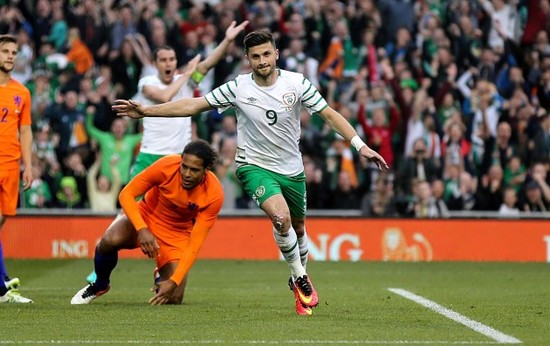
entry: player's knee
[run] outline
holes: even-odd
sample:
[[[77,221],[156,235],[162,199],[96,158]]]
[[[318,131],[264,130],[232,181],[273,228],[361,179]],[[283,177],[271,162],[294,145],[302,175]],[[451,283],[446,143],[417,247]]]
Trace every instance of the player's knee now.
[[[103,254],[105,254],[113,251],[115,248],[112,244],[108,238],[103,237],[97,245],[96,250],[97,248],[98,253]]]
[[[136,243],[136,238],[137,236],[135,232],[132,233],[128,228],[124,227],[120,227],[120,225],[117,225],[108,229],[103,236],[100,242],[100,249],[111,250],[117,250],[125,248],[134,248]]]
[[[284,236],[288,235],[289,230],[290,226],[290,216],[288,215],[276,214],[272,216],[272,223],[275,229],[280,235]]]
[[[114,251],[123,248],[126,241],[125,237],[124,237],[119,234],[111,232],[104,235],[100,241],[98,245],[98,250],[103,253]]]

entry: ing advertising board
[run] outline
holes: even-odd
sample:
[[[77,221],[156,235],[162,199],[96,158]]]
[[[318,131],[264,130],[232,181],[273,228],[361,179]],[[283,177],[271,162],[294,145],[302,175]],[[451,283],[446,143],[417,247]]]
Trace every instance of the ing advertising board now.
[[[337,218],[307,218],[307,230],[310,243],[309,250],[310,259],[316,261],[503,261],[526,262],[550,262],[550,222],[542,220],[428,220]],[[10,258],[92,258],[95,246],[114,217],[52,216],[18,216],[8,220],[1,234],[5,257]],[[199,254],[199,258],[210,259],[280,260],[280,254],[273,240],[272,229],[268,219],[263,217],[221,217],[209,235]],[[131,251],[120,251],[120,258],[145,258],[137,248]]]

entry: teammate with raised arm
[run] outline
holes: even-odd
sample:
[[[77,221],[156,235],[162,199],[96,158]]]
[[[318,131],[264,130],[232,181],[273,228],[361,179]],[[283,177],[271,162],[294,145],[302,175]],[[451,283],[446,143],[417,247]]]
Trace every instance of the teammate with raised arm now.
[[[244,39],[246,57],[253,73],[242,75],[222,85],[203,97],[179,100],[152,106],[143,106],[138,102],[127,100],[117,100],[112,108],[119,116],[142,117],[169,117],[190,116],[215,108],[223,111],[232,107],[236,109],[238,127],[237,134],[236,174],[244,188],[271,220],[275,240],[292,273],[288,284],[294,293],[296,312],[301,315],[312,315],[312,310],[318,303],[318,296],[306,271],[308,248],[305,224],[306,207],[305,174],[299,146],[300,130],[300,111],[303,106],[312,114],[318,114],[335,130],[354,145],[360,154],[376,163],[380,169],[389,169],[384,159],[364,143],[343,116],[330,107],[314,86],[301,74],[278,69],[275,63],[279,56],[272,34],[265,30],[250,32]]]
[[[193,87],[202,80],[208,71],[216,65],[224,55],[229,45],[244,29],[248,24],[248,20],[238,25],[234,22],[227,28],[224,39],[207,58],[199,62],[200,55],[190,61],[182,74],[176,75],[177,62],[175,50],[168,46],[163,46],[156,49],[154,53],[155,66],[158,71],[158,75],[143,77],[138,84],[138,93],[135,98],[144,105],[151,105],[179,99],[193,97]],[[139,153],[130,176],[133,177],[154,162],[165,155],[181,153],[186,144],[191,141],[192,129],[190,118],[173,119],[147,118],[143,120],[143,136]]]

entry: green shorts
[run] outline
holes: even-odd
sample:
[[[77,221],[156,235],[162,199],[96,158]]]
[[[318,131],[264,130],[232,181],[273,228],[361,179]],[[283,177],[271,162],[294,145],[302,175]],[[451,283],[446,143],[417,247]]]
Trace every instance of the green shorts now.
[[[274,195],[278,194],[282,194],[289,207],[290,213],[292,217],[305,217],[306,211],[306,193],[305,176],[304,172],[292,177],[277,173],[252,165],[248,165],[237,168],[236,172],[236,176],[249,196],[260,206],[265,200]]]
[[[136,158],[136,160],[131,170],[130,175],[130,179],[133,179],[134,177],[159,159],[165,156],[166,155],[161,155],[151,154],[139,152]]]

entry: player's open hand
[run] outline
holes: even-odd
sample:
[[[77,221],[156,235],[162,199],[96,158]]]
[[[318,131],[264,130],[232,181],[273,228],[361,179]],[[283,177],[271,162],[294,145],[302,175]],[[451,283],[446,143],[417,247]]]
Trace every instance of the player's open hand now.
[[[150,258],[156,258],[159,254],[159,246],[154,236],[150,230],[146,227],[139,229],[137,236],[142,252]]]
[[[114,111],[118,117],[128,116],[132,118],[137,119],[144,117],[143,106],[139,102],[132,100],[116,99],[112,107],[112,111]]]
[[[161,281],[158,287],[158,290],[155,296],[150,299],[149,302],[152,305],[163,305],[168,303],[173,293],[177,286],[175,282],[169,279],[164,281]]]
[[[233,41],[238,36],[240,32],[242,32],[247,25],[248,25],[249,21],[245,21],[238,25],[237,27],[236,22],[237,21],[233,21],[230,25],[226,31],[225,36],[229,41]]]
[[[389,166],[388,165],[381,155],[376,152],[365,145],[361,148],[360,153],[360,154],[376,164],[379,169],[383,171],[385,170],[389,170]]]

